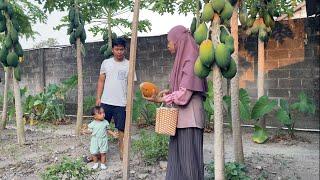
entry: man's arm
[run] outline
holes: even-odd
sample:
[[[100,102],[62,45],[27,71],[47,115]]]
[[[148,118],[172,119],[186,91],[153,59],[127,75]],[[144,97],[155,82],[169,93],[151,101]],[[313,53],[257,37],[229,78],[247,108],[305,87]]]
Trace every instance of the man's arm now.
[[[104,87],[105,79],[106,78],[105,74],[100,74],[98,80],[97,86],[96,101],[96,105],[100,105],[101,103],[101,98]]]

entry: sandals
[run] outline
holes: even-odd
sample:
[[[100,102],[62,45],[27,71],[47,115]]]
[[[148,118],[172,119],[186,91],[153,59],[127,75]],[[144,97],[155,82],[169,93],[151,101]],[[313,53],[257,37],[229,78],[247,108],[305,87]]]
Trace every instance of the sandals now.
[[[91,156],[85,156],[84,155],[83,160],[85,163],[89,163],[93,161],[90,157]]]

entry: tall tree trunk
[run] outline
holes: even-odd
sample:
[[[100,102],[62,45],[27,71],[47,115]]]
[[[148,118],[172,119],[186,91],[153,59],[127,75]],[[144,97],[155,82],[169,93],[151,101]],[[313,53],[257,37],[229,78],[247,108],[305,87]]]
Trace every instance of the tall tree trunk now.
[[[8,103],[8,97],[9,81],[11,72],[11,68],[9,68],[5,67],[5,80],[4,91],[3,98],[4,96],[3,103],[3,107],[1,120],[0,125],[0,130],[4,130],[6,126],[7,119]]]
[[[224,178],[224,150],[223,131],[223,117],[222,96],[223,98],[222,89],[222,78],[221,73],[219,67],[216,66],[218,65],[214,65],[213,69],[213,73],[214,101],[214,152],[215,172],[215,179],[219,180],[223,180]]]
[[[107,21],[108,29],[108,47],[110,47],[111,49],[112,45],[112,33],[111,24],[112,18],[111,19],[112,14],[111,13],[112,11],[110,7],[108,10],[108,23]]]
[[[76,46],[77,64],[78,84],[78,98],[77,103],[78,101],[77,112],[76,130],[76,135],[79,135],[80,133],[81,128],[82,124],[83,112],[83,81],[82,66],[82,62],[81,45],[80,38],[77,38],[76,42]]]
[[[262,41],[258,38],[258,73],[257,84],[258,98],[259,98],[264,95],[264,73],[265,59],[265,55],[264,42]],[[259,121],[259,125],[264,128],[266,127],[266,125],[265,118],[261,118]]]
[[[239,50],[238,45],[239,47],[238,38],[238,13],[239,1],[235,6],[233,12],[233,14],[231,20],[231,32],[234,39],[234,46],[235,50],[233,54],[233,59],[235,60],[237,67],[237,73],[234,78],[231,79],[231,108],[232,126],[233,140],[234,152],[235,162],[242,163],[244,163],[243,145],[242,140],[241,125],[239,109],[239,61]]]
[[[213,79],[214,101],[214,152],[215,174],[215,179],[220,180],[224,180],[224,151],[223,130],[223,109],[222,100],[223,96],[222,89],[222,77],[221,72],[218,66],[214,64],[213,69]],[[216,14],[215,13],[212,23],[212,28],[211,26],[212,33],[211,35],[214,47],[216,47],[220,42],[220,30],[219,26],[220,22],[220,17]]]
[[[15,106],[16,116],[17,134],[18,143],[21,145],[25,144],[25,138],[24,123],[22,117],[23,115],[21,101],[21,97],[19,83],[15,78],[13,73],[12,72],[13,77],[12,75],[14,90]]]

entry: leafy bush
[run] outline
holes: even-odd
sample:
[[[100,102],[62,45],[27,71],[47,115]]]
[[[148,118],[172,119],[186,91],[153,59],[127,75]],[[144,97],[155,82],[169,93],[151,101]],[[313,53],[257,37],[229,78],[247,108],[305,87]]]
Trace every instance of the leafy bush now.
[[[133,101],[133,121],[136,122],[141,125],[154,125],[155,123],[156,108],[160,106],[152,102],[147,101],[143,98],[141,93],[140,90],[137,90],[135,94],[135,97]]]
[[[290,136],[294,136],[294,127],[295,121],[292,117],[292,115],[291,111],[295,110],[299,112],[303,113],[307,115],[314,115],[316,107],[312,100],[308,97],[307,96],[304,92],[300,92],[298,98],[299,96],[299,100],[291,105],[290,107],[289,104],[286,100],[282,99],[280,99],[280,105],[278,110],[276,114],[276,118],[286,127],[288,128],[288,132]]]
[[[79,159],[75,160],[67,159],[69,158],[64,158],[62,162],[58,164],[49,167],[42,173],[41,174],[41,178],[45,180],[51,180],[70,179],[78,179],[82,180],[87,179],[93,174],[92,170],[86,167],[86,165],[83,161]]]
[[[146,131],[142,130],[140,133],[140,139],[136,140],[133,140],[133,150],[135,153],[139,153],[142,157],[143,161],[148,164],[153,164],[158,161],[167,159],[169,142],[169,137],[164,135],[160,135],[153,132],[151,132],[147,133]]]
[[[250,177],[246,175],[246,169],[245,165],[233,162],[229,162],[225,164],[224,172],[225,174],[225,179],[228,180],[250,180]],[[214,162],[212,162],[207,165],[206,164],[206,168],[209,174],[209,179],[215,179],[214,164]]]
[[[84,99],[83,108],[84,112],[90,115],[91,115],[90,112],[92,107],[94,107],[96,102],[96,97],[94,96],[86,96]]]
[[[42,120],[46,121],[51,120],[60,120],[64,118],[65,114],[65,99],[67,92],[74,88],[77,84],[77,75],[76,77],[75,75],[64,81],[59,85],[53,84],[51,84],[47,87],[46,87],[44,91],[34,96],[30,95],[26,97],[24,108],[24,112],[29,115],[31,119]]]

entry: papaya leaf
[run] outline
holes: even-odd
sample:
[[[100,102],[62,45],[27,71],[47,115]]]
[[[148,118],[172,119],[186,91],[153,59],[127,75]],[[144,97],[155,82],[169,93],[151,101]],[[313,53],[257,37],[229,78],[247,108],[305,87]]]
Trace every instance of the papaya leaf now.
[[[277,104],[278,103],[274,100],[269,101],[268,96],[261,96],[258,101],[257,101],[252,109],[251,115],[251,119],[256,119],[256,120],[262,117],[266,114],[272,111]]]
[[[265,129],[264,129],[259,126],[255,125],[254,128],[254,133],[252,137],[252,140],[256,143],[261,144],[265,142],[266,142],[267,138],[268,140],[268,135]]]
[[[249,95],[245,89],[241,88],[239,91],[239,104],[240,118],[245,121],[251,119],[250,114],[251,116],[250,111],[250,100]]]

